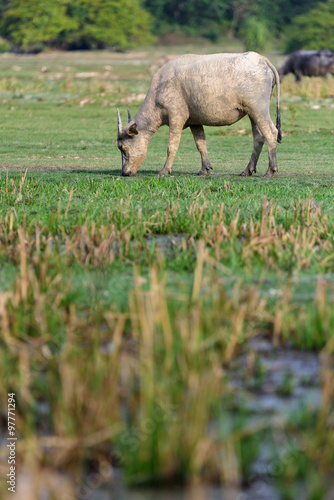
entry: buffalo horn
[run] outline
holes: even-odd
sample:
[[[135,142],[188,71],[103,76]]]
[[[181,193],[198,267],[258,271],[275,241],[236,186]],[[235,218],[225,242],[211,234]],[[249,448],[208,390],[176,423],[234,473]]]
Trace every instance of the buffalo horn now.
[[[118,135],[119,137],[122,133],[122,124],[120,115],[119,110],[117,107],[117,114],[118,130]]]
[[[131,114],[129,108],[127,108],[128,114],[128,123],[130,123],[131,119],[132,121]]]

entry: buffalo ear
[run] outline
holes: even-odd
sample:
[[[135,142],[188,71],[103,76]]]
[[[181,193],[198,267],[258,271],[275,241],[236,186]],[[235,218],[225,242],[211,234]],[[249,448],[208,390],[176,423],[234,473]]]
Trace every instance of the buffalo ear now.
[[[134,137],[134,136],[138,135],[138,128],[136,123],[134,121],[130,126],[127,131],[127,133],[130,137]]]

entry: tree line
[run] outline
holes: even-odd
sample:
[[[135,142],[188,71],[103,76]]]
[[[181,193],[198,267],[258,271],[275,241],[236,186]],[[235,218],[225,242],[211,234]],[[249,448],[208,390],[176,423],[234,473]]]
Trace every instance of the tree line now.
[[[334,0],[274,0],[194,0],[0,0],[0,35],[3,39],[2,45],[7,44],[13,51],[39,51],[46,47],[66,49],[94,49],[109,48],[120,50],[151,44],[168,33],[181,31],[184,35],[204,37],[215,43],[225,36],[233,36],[242,40],[246,50],[264,50],[271,43],[278,40],[286,53],[299,48],[334,49]]]

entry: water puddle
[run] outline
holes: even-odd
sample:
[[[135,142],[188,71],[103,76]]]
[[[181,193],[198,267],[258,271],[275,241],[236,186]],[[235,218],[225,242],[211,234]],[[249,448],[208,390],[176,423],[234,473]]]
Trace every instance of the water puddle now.
[[[183,243],[183,240],[186,244],[186,240],[190,238],[183,234],[161,234],[159,235],[148,235],[145,239],[148,249],[153,243],[160,250],[164,257],[171,251],[178,249]]]
[[[220,487],[203,487],[197,486],[191,489],[183,490],[172,488],[167,490],[161,489],[156,490],[150,489],[145,489],[138,491],[124,491],[121,493],[112,493],[107,490],[96,491],[91,500],[280,500],[276,493],[270,485],[261,485],[261,488],[254,489],[253,494],[250,490],[247,492],[237,489]]]
[[[287,417],[300,407],[316,409],[320,407],[321,397],[319,386],[320,382],[320,362],[317,354],[309,351],[302,351],[291,348],[274,347],[270,341],[260,336],[248,342],[242,354],[232,362],[231,367],[228,373],[231,380],[230,384],[237,390],[247,389],[247,397],[243,398],[243,405],[247,410],[256,414]]]

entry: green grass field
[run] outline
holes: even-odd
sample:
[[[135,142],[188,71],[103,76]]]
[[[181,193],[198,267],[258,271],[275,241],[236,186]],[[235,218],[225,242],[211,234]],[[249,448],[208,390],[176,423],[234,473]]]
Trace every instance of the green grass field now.
[[[194,484],[201,483],[233,486],[239,492],[236,500],[253,498],[247,493],[254,484],[254,464],[265,441],[271,451],[265,474],[282,500],[331,500],[333,496],[334,436],[333,432],[334,268],[334,80],[306,79],[298,86],[289,76],[282,82],[281,95],[283,141],[278,147],[278,174],[272,179],[263,178],[268,162],[266,145],[261,155],[257,174],[250,178],[237,177],[247,164],[252,150],[251,126],[247,117],[231,127],[206,129],[209,155],[215,171],[207,179],[193,175],[200,169],[200,158],[189,130],[184,131],[171,178],[159,179],[155,176],[165,163],[169,128],[160,129],[150,143],[146,160],[134,178],[121,178],[121,158],[116,143],[117,130],[116,107],[120,108],[124,122],[127,106],[136,114],[150,82],[149,66],[168,49],[152,49],[129,53],[55,53],[27,56],[0,55],[1,162],[0,167],[0,393],[4,434],[6,438],[8,393],[15,393],[16,407],[18,488],[27,488],[26,477],[30,477],[31,496],[35,499],[45,487],[50,499],[63,498],[84,498],[74,491],[78,484],[83,484],[93,462],[101,480],[111,481],[100,472],[107,461],[120,466],[129,485]],[[265,363],[251,342],[261,338],[286,353],[319,353],[319,380],[303,380],[300,384],[310,390],[316,385],[320,404],[299,405],[298,411],[285,411],[284,401],[295,399],[294,378],[288,369],[272,392],[282,396],[282,412],[253,411],[248,405],[249,398],[267,391]],[[170,53],[220,51],[215,46],[169,49]],[[2,446],[0,468],[3,477],[8,473],[7,450]],[[234,371],[244,374],[248,382],[236,387]],[[279,67],[284,58],[273,54],[271,61]],[[0,491],[4,496],[8,487],[2,481]],[[272,118],[276,105],[272,98]]]

